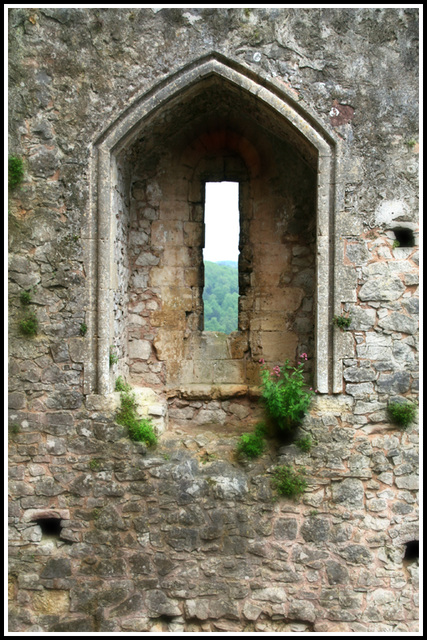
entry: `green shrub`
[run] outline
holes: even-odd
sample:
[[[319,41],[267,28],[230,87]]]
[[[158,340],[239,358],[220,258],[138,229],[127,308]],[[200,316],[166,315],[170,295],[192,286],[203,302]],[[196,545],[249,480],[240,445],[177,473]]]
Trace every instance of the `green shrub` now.
[[[310,436],[305,436],[295,441],[295,445],[304,452],[309,452],[313,446],[313,442]]]
[[[154,430],[154,426],[151,419],[139,419],[129,425],[129,432],[131,439],[135,441],[144,442],[149,446],[153,446],[157,444],[157,438],[156,434]]]
[[[85,336],[87,332],[88,328],[86,324],[85,323],[81,323],[80,326],[80,334],[83,336]]]
[[[264,359],[259,360],[262,365],[261,373],[262,385],[261,383],[262,397],[269,415],[282,430],[290,430],[297,426],[309,408],[314,392],[306,386],[303,374],[303,360],[307,360],[307,354],[303,353],[296,367],[290,366],[288,359],[282,367],[276,366],[271,372],[264,365]]]
[[[115,417],[117,423],[128,428],[130,438],[135,441],[144,442],[149,446],[157,445],[157,437],[151,419],[143,419],[138,416],[136,399],[134,394],[131,390],[131,386],[125,383],[120,376],[116,381],[115,389],[120,391],[120,398],[121,402],[119,410]]]
[[[254,433],[245,433],[239,438],[237,452],[251,458],[259,457],[263,452],[265,448],[264,436],[266,432],[266,428],[264,423],[260,422],[255,427]]]
[[[29,313],[24,319],[20,321],[19,326],[20,332],[24,335],[29,336],[33,336],[37,335],[38,329],[38,321],[35,313]]]
[[[20,295],[20,300],[23,305],[28,305],[31,303],[32,299],[31,293],[28,291],[22,291]]]
[[[131,385],[125,382],[122,376],[120,376],[116,379],[115,386],[115,391],[126,392],[130,392],[131,390]]]
[[[351,325],[351,317],[342,316],[337,316],[335,315],[333,319],[333,324],[334,324],[343,330],[347,328]]]
[[[23,162],[22,158],[12,155],[8,158],[8,185],[10,189],[16,188],[22,181],[24,174],[24,169]]]
[[[96,471],[100,469],[101,468],[101,464],[99,460],[97,459],[93,459],[89,462],[89,466],[91,470]]]
[[[305,475],[305,468],[302,467],[299,471],[294,470],[290,465],[284,465],[275,469],[272,483],[279,495],[290,497],[296,499],[304,492],[307,487],[307,483],[303,476]]]
[[[411,422],[413,422],[416,414],[416,405],[410,402],[400,403],[396,402],[394,403],[390,403],[388,407],[388,413],[391,420],[396,424],[400,426],[404,429],[408,427]]]
[[[114,366],[113,365],[118,363],[119,359],[119,358],[117,354],[114,350],[113,347],[110,347],[109,360],[110,367]]]

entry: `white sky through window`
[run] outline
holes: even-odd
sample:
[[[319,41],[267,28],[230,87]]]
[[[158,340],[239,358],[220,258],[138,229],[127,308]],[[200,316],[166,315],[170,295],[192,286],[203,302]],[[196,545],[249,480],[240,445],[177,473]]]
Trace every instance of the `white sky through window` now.
[[[207,182],[205,194],[205,247],[203,253],[203,259],[211,262],[226,261],[238,261],[239,229],[239,209],[238,205],[239,183],[235,182]]]

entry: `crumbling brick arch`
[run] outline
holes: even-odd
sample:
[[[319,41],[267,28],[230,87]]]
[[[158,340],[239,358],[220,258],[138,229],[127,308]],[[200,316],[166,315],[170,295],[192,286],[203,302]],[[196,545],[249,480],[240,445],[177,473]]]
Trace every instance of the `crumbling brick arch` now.
[[[115,217],[118,210],[128,210],[128,216],[132,216],[132,203],[128,201],[129,175],[121,173],[122,164],[128,162],[134,143],[148,133],[155,141],[155,134],[166,124],[171,113],[180,109],[184,100],[197,99],[197,92],[204,82],[206,87],[215,85],[243,101],[242,105],[252,109],[259,124],[259,131],[266,127],[279,140],[286,139],[301,160],[301,166],[315,167],[316,183],[315,187],[316,249],[314,324],[315,383],[320,392],[339,391],[341,382],[338,360],[329,322],[335,309],[333,270],[334,246],[334,210],[337,199],[337,180],[335,174],[337,154],[337,142],[313,114],[305,110],[279,83],[272,83],[248,69],[217,54],[211,54],[193,63],[163,81],[129,107],[94,143],[92,173],[93,204],[90,216],[88,246],[92,304],[88,321],[91,349],[91,356],[86,364],[86,391],[104,395],[113,389],[110,368],[110,348],[121,331],[117,329],[113,315],[113,307],[119,297],[125,295],[125,287],[120,288],[122,280],[131,277],[125,266],[119,275],[114,255],[117,232]],[[156,199],[156,194],[151,192],[150,197]]]

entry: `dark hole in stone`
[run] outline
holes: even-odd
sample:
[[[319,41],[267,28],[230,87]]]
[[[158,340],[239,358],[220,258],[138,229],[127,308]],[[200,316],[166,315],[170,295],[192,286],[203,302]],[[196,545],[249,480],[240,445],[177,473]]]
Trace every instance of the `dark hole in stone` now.
[[[35,523],[41,527],[42,533],[42,539],[50,538],[54,538],[59,539],[61,530],[60,519],[56,518],[42,518],[35,520]]]
[[[415,240],[414,236],[413,231],[407,228],[400,227],[393,229],[396,239],[399,243],[399,247],[415,247]]]
[[[409,563],[419,559],[419,541],[415,540],[416,541],[411,541],[406,543],[405,546],[406,548],[404,557],[404,561],[409,562]]]
[[[163,632],[164,631],[168,631],[169,629],[169,625],[173,620],[176,616],[170,616],[166,614],[151,619],[153,623],[156,627],[157,629],[161,628]]]

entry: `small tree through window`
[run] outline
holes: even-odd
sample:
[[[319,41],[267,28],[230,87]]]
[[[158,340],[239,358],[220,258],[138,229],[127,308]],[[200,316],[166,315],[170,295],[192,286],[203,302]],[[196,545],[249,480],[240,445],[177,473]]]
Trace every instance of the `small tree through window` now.
[[[204,310],[204,330],[224,333],[228,334],[238,330],[238,307],[239,291],[238,284],[239,228],[239,182],[206,182],[205,187],[205,244],[203,252],[204,270],[205,275],[203,292]]]

